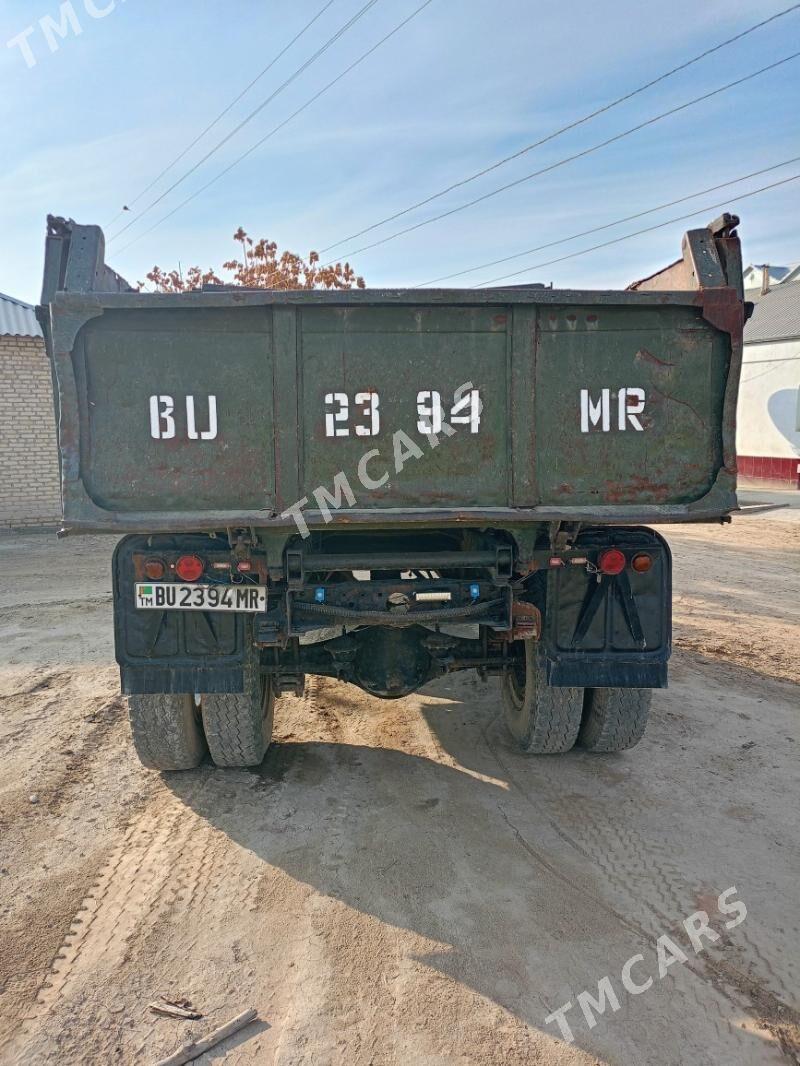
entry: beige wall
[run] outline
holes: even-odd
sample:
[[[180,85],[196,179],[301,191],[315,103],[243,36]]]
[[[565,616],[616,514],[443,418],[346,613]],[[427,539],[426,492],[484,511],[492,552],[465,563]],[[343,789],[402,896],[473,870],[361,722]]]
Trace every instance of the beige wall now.
[[[58,523],[61,514],[58,461],[50,368],[42,338],[4,336],[0,337],[0,528]]]
[[[786,458],[800,458],[800,339],[782,341],[745,344],[737,416],[737,450],[740,455],[771,456]]]

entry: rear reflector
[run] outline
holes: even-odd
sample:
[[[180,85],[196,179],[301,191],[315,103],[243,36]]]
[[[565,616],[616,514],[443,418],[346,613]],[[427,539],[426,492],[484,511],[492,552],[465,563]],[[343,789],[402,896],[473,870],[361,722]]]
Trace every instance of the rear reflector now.
[[[166,571],[165,563],[159,559],[147,559],[144,563],[143,569],[146,577],[152,580],[158,580],[163,577]]]
[[[612,576],[620,574],[624,569],[626,565],[626,558],[623,552],[615,548],[610,548],[601,553],[598,560],[598,568],[601,573]]]
[[[185,581],[196,581],[201,577],[204,571],[204,562],[196,555],[186,555],[179,557],[175,565],[176,572],[181,579]]]
[[[653,560],[652,560],[651,556],[645,553],[640,553],[633,557],[631,564],[633,570],[639,573],[646,573],[651,569]]]

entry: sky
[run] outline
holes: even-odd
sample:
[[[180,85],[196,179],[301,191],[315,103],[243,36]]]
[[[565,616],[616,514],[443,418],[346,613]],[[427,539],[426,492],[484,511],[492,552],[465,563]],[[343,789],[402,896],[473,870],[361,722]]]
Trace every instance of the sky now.
[[[585,156],[369,250],[360,248],[541,169],[800,50],[800,8],[514,161],[354,240],[351,235],[484,169],[790,5],[788,0],[754,5],[743,0],[567,1],[554,5],[518,0],[433,0],[367,58],[188,204],[164,218],[315,95],[419,7],[423,0],[379,0],[204,162],[199,162],[364,7],[365,1],[312,0],[68,0],[4,0],[0,8],[0,291],[35,304],[40,290],[47,213],[101,225],[107,234],[107,262],[134,285],[153,267],[216,267],[236,253],[231,234],[239,227],[300,254],[335,245],[323,259],[347,258],[370,286],[413,286],[582,232],[800,156],[800,57]],[[800,173],[800,161],[665,210],[446,283],[477,286],[511,270],[523,270],[508,283],[543,282],[561,288],[620,288],[679,257],[681,234],[728,209],[740,214],[745,262],[784,264],[800,261],[800,180],[739,202],[736,195]],[[318,19],[160,181],[143,191],[321,10]],[[550,260],[699,209],[697,216],[558,263]],[[178,186],[148,211],[149,205],[177,181]]]

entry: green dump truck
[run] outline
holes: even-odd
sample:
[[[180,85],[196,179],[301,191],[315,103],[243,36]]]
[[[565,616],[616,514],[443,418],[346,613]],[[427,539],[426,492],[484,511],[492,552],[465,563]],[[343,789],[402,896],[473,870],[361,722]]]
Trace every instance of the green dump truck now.
[[[465,668],[497,676],[507,729],[524,752],[615,751],[635,745],[645,730],[652,689],[666,686],[671,640],[671,560],[668,544],[648,523],[723,521],[736,506],[735,415],[745,315],[737,218],[727,215],[684,236],[680,260],[623,291],[569,291],[537,286],[467,290],[269,291],[217,286],[178,295],[136,292],[105,263],[101,229],[49,218],[41,319],[53,365],[60,451],[64,533],[122,533],[113,560],[115,643],[136,749],[144,765],[163,770],[194,767],[209,753],[220,766],[258,765],[270,741],[275,696],[302,691],[308,674],[339,678],[387,700],[405,696],[436,677]]]

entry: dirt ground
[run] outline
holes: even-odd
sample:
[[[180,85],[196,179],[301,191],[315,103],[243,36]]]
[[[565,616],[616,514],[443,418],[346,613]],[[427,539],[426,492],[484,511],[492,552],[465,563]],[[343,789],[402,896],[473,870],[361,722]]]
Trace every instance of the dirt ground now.
[[[667,529],[675,559],[675,645],[669,689],[656,693],[649,732],[636,750],[617,756],[522,757],[511,750],[499,720],[499,687],[459,675],[392,704],[324,679],[277,705],[277,739],[257,772],[219,771],[210,766],[165,777],[143,770],[134,759],[113,656],[109,560],[113,540],[96,537],[61,541],[43,534],[0,536],[0,1063],[150,1064],[252,1005],[260,1020],[198,1061],[237,1064],[654,1064],[784,1064],[798,1061],[799,934],[798,715],[800,708],[800,523],[747,517],[728,526]],[[588,1026],[576,998],[608,975],[620,1001]],[[698,955],[691,949],[680,922],[699,908],[708,911],[721,938]],[[176,1021],[147,1011],[160,996],[188,998],[205,1016],[199,1021]],[[689,957],[658,978],[655,939],[667,932]],[[744,922],[727,931],[716,898],[732,885],[748,910]],[[621,968],[638,953],[634,979],[656,978],[642,995],[623,990]],[[574,1044],[546,1016],[569,1001]]]

